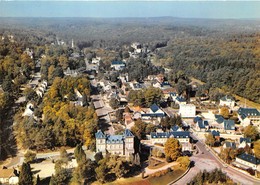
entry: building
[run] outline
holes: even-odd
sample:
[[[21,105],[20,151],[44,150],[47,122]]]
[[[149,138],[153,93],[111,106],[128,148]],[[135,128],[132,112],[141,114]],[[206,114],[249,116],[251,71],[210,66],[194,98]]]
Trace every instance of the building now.
[[[238,148],[245,148],[247,146],[251,147],[251,142],[252,144],[251,139],[252,138],[242,138],[242,136],[239,140],[239,144]]]
[[[131,155],[130,154],[134,153],[134,136],[131,132],[130,130],[126,129],[122,135],[108,135],[104,134],[100,129],[95,135],[96,139],[96,152],[102,152],[103,155],[105,155],[107,151],[108,152],[115,155],[117,154],[117,155],[129,157]]]
[[[228,148],[232,149],[236,149],[236,145],[235,142],[231,142],[227,141],[223,144],[223,148],[225,149]]]
[[[158,105],[154,104],[152,105],[151,105],[149,109],[148,110],[148,111],[141,113],[141,118],[144,120],[148,120],[155,119],[159,121],[161,121],[161,118],[165,117],[165,112],[161,109],[160,108]]]
[[[192,151],[192,144],[190,142],[190,132],[184,131],[177,131],[173,132],[151,132],[150,135],[150,140],[153,145],[156,144],[164,144],[167,140],[169,138],[174,138],[178,140],[182,146],[182,151]]]
[[[121,70],[125,68],[126,64],[124,62],[120,61],[112,61],[111,66],[111,68],[114,68],[116,70]]]
[[[18,178],[16,171],[13,169],[0,169],[0,183],[3,184],[18,184],[19,180],[19,176]]]
[[[212,131],[211,132],[212,136],[218,141],[220,141],[220,132],[215,130],[214,130]]]
[[[252,123],[254,125],[258,127],[258,130],[260,130],[260,113],[257,109],[253,108],[243,108],[241,106],[238,110],[238,118],[241,123],[242,126],[245,127]]]
[[[260,171],[260,159],[259,159],[254,156],[249,154],[244,153],[242,154],[237,156],[234,164],[239,167],[245,169],[253,168],[251,169],[255,170]]]
[[[192,104],[180,104],[179,113],[180,116],[186,118],[192,118],[196,116],[196,106]]]
[[[226,133],[233,134],[235,133],[235,125],[234,120],[224,120],[224,130]]]
[[[220,97],[220,101],[219,105],[222,106],[227,106],[232,109],[235,107],[235,100],[233,98],[226,95],[227,96],[225,96],[221,98]]]
[[[207,120],[198,120],[196,123],[195,129],[198,131],[204,132],[209,129],[209,124]]]
[[[175,100],[174,99],[175,103],[176,103],[180,105],[182,104],[186,104],[186,99],[185,98],[181,96],[177,96]]]

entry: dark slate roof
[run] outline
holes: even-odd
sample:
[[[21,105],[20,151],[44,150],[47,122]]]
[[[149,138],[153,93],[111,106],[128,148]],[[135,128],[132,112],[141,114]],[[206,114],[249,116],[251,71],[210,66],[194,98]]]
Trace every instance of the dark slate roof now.
[[[134,136],[130,130],[128,129],[127,128],[124,132],[124,136],[127,137],[134,137]]]
[[[236,146],[235,142],[227,142],[229,141],[225,142],[226,146],[226,148],[230,148],[235,149],[236,147]]]
[[[112,65],[124,65],[126,64],[121,61],[112,61]]]
[[[224,120],[224,129],[227,130],[235,130],[235,125],[234,120]]]
[[[242,119],[244,119],[249,116],[260,116],[260,113],[257,109],[253,108],[244,108],[240,107],[238,110],[238,113]]]
[[[250,163],[258,165],[259,163],[260,165],[260,159],[257,158],[252,155],[244,153],[242,154],[237,156],[237,158],[239,158]]]
[[[152,139],[153,138],[168,138],[172,137],[177,138],[189,138],[190,136],[190,132],[184,131],[178,131],[174,132],[151,132],[150,134]]]
[[[198,125],[200,129],[206,128],[205,127],[205,125],[204,125],[202,120],[200,120],[199,122],[198,120]]]
[[[165,117],[165,114],[163,113],[149,113],[145,114],[141,114],[142,117]]]
[[[209,121],[204,120],[200,120],[196,123],[198,123],[199,128],[202,128],[200,129],[204,128],[209,125],[208,122]]]
[[[194,122],[196,123],[201,120],[202,122],[202,118],[197,116],[197,117],[194,118]]]
[[[225,119],[224,118],[222,115],[215,115],[216,121],[216,122],[220,124],[224,122]]]
[[[133,84],[134,88],[138,89],[139,87],[139,89],[143,87],[140,83],[137,83]]]
[[[211,130],[211,132],[214,137],[219,136],[220,136],[220,132],[218,131],[213,130],[212,132]]]
[[[251,138],[242,138],[241,136],[240,140],[240,144],[241,143],[245,141],[247,143],[251,143]]]
[[[176,99],[177,101],[182,102],[186,102],[186,99],[181,96],[178,96]]]
[[[95,137],[98,139],[106,138],[105,134],[100,130],[98,130],[96,134],[95,132]]]
[[[177,96],[177,93],[175,92],[171,92],[170,95],[173,96]]]
[[[178,125],[174,125],[171,129],[173,131],[177,131],[180,127]]]
[[[154,104],[153,103],[150,107],[150,109],[154,112],[158,111],[160,109],[158,105]]]
[[[108,144],[117,143],[123,143],[124,139],[123,135],[111,135],[107,136],[107,142]]]

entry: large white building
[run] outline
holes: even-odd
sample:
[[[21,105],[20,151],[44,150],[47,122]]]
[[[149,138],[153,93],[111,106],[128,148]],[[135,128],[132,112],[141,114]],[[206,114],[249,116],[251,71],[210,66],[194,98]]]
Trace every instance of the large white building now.
[[[187,117],[191,118],[196,116],[196,106],[192,104],[180,104],[179,113],[181,117],[185,117],[189,118]]]
[[[220,101],[219,105],[222,106],[227,106],[231,108],[232,110],[235,106],[235,100],[231,97],[225,96],[221,98]]]
[[[129,157],[131,155],[130,154],[134,153],[134,136],[131,132],[130,130],[126,129],[122,135],[108,135],[104,134],[100,129],[95,135],[96,139],[96,152],[102,152],[103,155],[105,155],[107,151],[108,152],[112,154],[117,155]]]
[[[252,155],[244,153],[242,154],[237,156],[235,161],[235,165],[241,168],[246,169],[252,168],[254,170],[260,171],[260,159],[257,158]]]
[[[253,124],[253,125],[258,127],[258,130],[260,130],[260,113],[257,109],[253,108],[244,108],[240,107],[238,110],[238,118],[241,123],[241,126],[245,127],[249,125],[249,124]]]

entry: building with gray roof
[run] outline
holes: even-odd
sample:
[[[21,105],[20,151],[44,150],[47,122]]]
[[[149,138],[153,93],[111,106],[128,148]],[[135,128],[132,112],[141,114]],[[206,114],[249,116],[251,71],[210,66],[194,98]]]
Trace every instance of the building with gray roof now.
[[[117,155],[129,157],[131,155],[130,154],[134,153],[134,136],[129,129],[126,129],[122,135],[109,135],[105,134],[100,130],[99,129],[95,135],[96,139],[96,152],[102,152],[103,155],[105,155],[107,151],[108,152],[112,154]]]

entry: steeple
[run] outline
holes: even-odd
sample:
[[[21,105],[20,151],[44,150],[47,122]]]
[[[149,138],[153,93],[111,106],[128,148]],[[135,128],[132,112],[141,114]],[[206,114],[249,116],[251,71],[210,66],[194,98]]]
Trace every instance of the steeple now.
[[[71,47],[74,48],[74,40],[72,38],[72,42]]]

